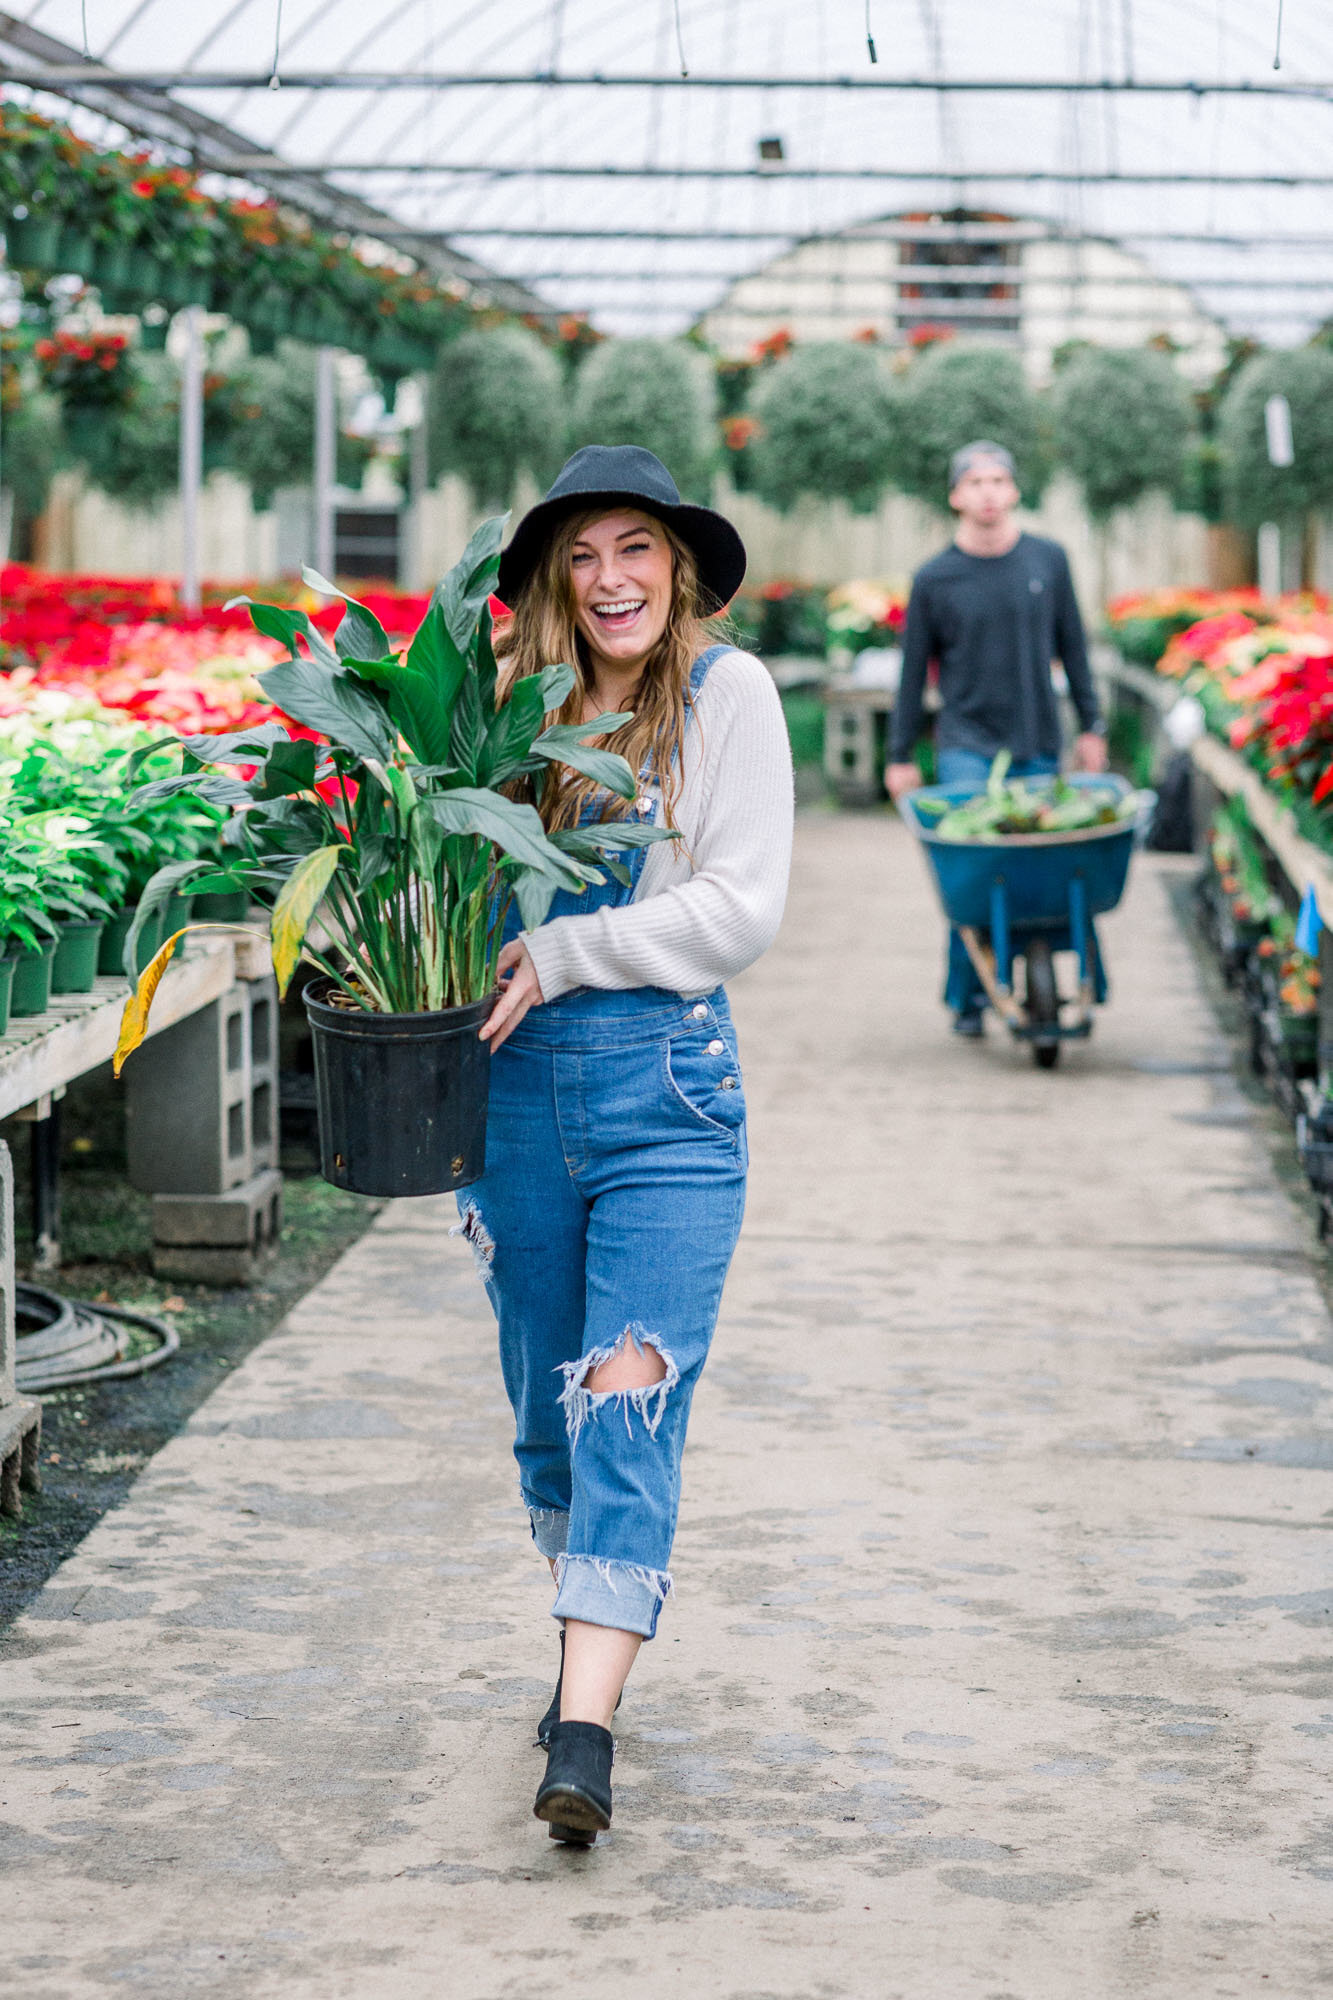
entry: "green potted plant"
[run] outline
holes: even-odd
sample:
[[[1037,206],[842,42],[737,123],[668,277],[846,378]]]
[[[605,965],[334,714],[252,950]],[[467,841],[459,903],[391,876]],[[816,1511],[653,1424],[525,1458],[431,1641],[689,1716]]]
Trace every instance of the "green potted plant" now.
[[[591,777],[614,798],[633,800],[638,777],[623,759],[588,742],[630,719],[606,714],[591,722],[546,726],[575,685],[572,667],[555,663],[502,691],[492,646],[490,605],[504,524],[504,516],[485,522],[434,594],[410,646],[396,655],[374,614],[350,599],[332,645],[303,613],[246,601],[257,629],[286,643],[291,656],[260,677],[265,693],[290,720],[324,739],[296,738],[278,722],[226,736],[185,738],[183,773],[147,784],[137,796],[150,803],[187,791],[234,810],[231,871],[272,904],[270,935],[279,988],[285,992],[303,955],[324,975],[304,996],[313,1034],[322,1172],[336,1185],[378,1195],[433,1194],[476,1180],[483,1170],[489,1056],[477,1033],[493,1002],[503,927],[512,902],[529,928],[541,922],[557,889],[577,890],[622,866],[608,855],[675,835],[625,818],[547,834],[536,806],[512,793],[546,783],[560,764]],[[143,1038],[152,997],[183,931],[162,944],[127,1006],[116,1058],[117,1071]],[[216,869],[165,869],[148,888],[143,903],[189,885],[213,889]],[[340,597],[331,584],[307,570],[309,586]]]
[[[44,904],[57,929],[57,945],[51,965],[50,992],[63,995],[90,991],[96,976],[101,938],[113,908],[100,884],[114,894],[124,886],[125,873],[108,850],[101,847],[88,821],[75,813],[54,811],[33,815],[23,822],[22,831],[42,844],[41,879]]]
[[[0,814],[0,967],[0,1010],[7,1028],[10,1013],[26,1015],[44,1012],[49,1001],[51,968],[58,942],[57,926],[47,907],[43,876],[44,848],[18,815]]]

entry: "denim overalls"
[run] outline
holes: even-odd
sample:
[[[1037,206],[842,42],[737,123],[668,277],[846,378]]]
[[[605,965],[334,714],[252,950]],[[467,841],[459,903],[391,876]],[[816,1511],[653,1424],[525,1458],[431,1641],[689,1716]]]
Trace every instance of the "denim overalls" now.
[[[493,1057],[485,1177],[457,1197],[462,1221],[497,1316],[503,1376],[514,1414],[521,1491],[540,1553],[556,1559],[555,1615],[652,1636],[671,1582],[668,1566],[678,1513],[681,1461],[692,1394],[706,1358],[743,1213],[746,1171],[745,1109],[734,1032],[723,988],[695,1001],[648,987],[621,991],[579,988],[531,1011]],[[592,1393],[585,1377],[627,1340],[657,1350],[667,1370],[660,1383],[621,1392]],[[551,918],[631,902],[647,850],[624,854],[632,886],[614,882],[556,895]],[[725,646],[714,646],[694,663],[690,690],[696,694]],[[652,797],[640,802],[645,820],[661,809]]]

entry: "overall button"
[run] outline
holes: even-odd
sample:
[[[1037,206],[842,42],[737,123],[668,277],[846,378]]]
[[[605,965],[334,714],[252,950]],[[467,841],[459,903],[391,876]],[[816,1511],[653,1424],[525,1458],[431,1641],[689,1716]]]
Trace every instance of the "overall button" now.
[[[708,1010],[707,1005],[701,1002],[692,1007],[692,1017],[696,1020],[702,1020],[707,1018]]]
[[[725,1052],[725,1043],[720,1039],[715,1039],[707,1045],[707,1052],[714,1057]]]
[[[723,1079],[720,1087],[724,1090],[734,1090],[737,1086],[737,1079],[733,1077],[728,1077]]]

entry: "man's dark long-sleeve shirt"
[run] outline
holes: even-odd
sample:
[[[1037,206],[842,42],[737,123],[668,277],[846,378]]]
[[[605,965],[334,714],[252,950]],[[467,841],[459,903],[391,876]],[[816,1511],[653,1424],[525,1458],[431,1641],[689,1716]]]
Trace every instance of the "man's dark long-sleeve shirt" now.
[[[1100,710],[1089,668],[1083,627],[1065,551],[1054,541],[1024,533],[1010,551],[1000,556],[978,558],[953,545],[922,566],[914,580],[907,614],[901,681],[893,718],[890,759],[908,762],[921,728],[924,686],[930,660],[939,661],[941,707],[937,740],[940,747],[971,749],[990,757],[1007,747],[1016,761],[1060,757],[1059,711],[1051,676],[1052,660],[1060,659],[1083,730],[1100,728]]]

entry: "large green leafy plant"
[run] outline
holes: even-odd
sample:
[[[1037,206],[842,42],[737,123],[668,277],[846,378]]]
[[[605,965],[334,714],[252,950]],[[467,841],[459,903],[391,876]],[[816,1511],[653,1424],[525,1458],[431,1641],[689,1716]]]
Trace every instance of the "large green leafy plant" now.
[[[537,808],[505,790],[568,765],[622,800],[635,797],[638,778],[623,758],[587,743],[631,719],[619,713],[572,725],[545,725],[575,685],[572,667],[554,663],[500,693],[489,610],[506,516],[487,521],[433,595],[425,618],[405,652],[396,655],[374,614],[350,598],[332,645],[303,613],[250,602],[256,628],[290,646],[290,656],[260,677],[265,693],[293,722],[325,739],[296,738],[278,722],[226,736],[185,738],[185,772],[144,786],[137,798],[158,801],[186,790],[233,809],[231,873],[272,903],[271,937],[276,971],[284,991],[303,954],[332,978],[348,1006],[376,1013],[428,1012],[483,1000],[494,987],[504,920],[513,901],[528,928],[543,921],[555,892],[626,875],[614,852],[675,836],[668,830],[618,818],[547,834]],[[120,1060],[135,1046],[179,932],[156,954],[127,1013]],[[144,901],[170,890],[213,887],[212,864],[203,861],[162,870]],[[342,596],[309,570],[310,586]],[[225,767],[254,767],[245,779]]]

